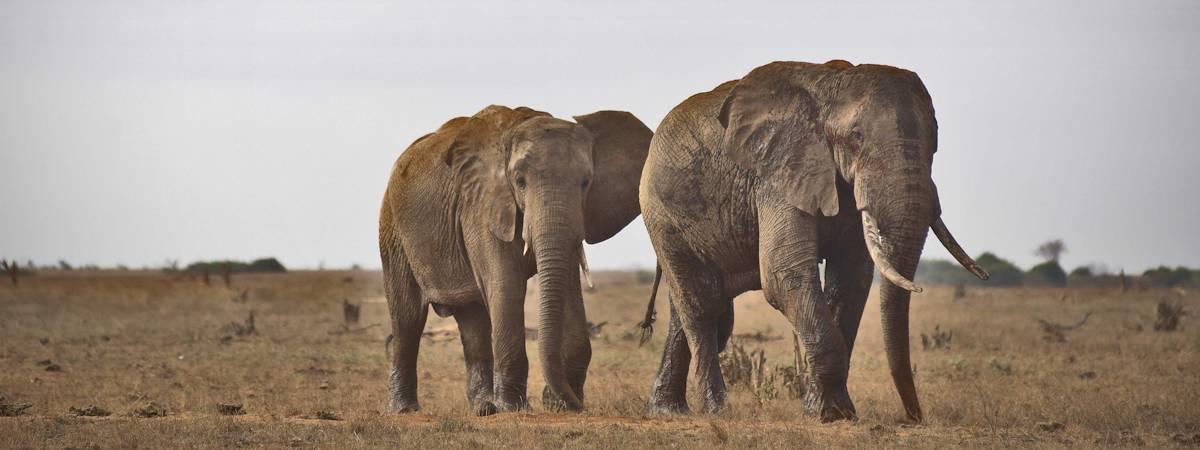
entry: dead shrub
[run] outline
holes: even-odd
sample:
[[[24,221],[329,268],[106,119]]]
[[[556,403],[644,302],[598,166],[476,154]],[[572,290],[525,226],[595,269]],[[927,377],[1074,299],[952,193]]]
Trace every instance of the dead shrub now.
[[[338,421],[342,420],[340,416],[336,413],[332,411],[326,410],[318,410],[312,418],[320,420]]]
[[[358,324],[360,317],[361,305],[349,303],[346,299],[343,299],[343,311],[344,321],[347,328],[352,327]]]
[[[248,314],[248,316],[244,323],[232,322],[222,327],[222,331],[234,334],[242,337],[256,335],[258,334],[255,324],[255,314],[252,309]]]
[[[0,417],[14,417],[22,415],[26,409],[28,409],[33,405],[26,403],[8,403],[4,397],[0,396]]]
[[[776,377],[776,372],[767,370],[765,354],[761,348],[747,352],[739,343],[731,341],[728,348],[720,356],[720,366],[727,383],[732,386],[745,386],[755,397],[760,406],[767,401],[776,399],[779,395],[775,385]]]
[[[169,411],[165,406],[155,402],[150,402],[142,407],[135,409],[132,414],[137,417],[147,418],[164,417],[168,415]]]
[[[90,405],[83,408],[77,408],[73,406],[69,408],[69,413],[77,416],[94,417],[103,417],[110,416],[112,413],[108,410],[94,405]]]
[[[238,293],[231,297],[231,301],[234,303],[246,303],[248,300],[249,290],[245,288],[238,290]]]
[[[940,349],[947,350],[949,349],[953,338],[953,332],[949,330],[941,330],[940,325],[936,325],[933,331],[929,336],[922,332],[921,337],[922,349],[927,350]]]
[[[777,367],[776,372],[781,382],[782,386],[788,394],[789,399],[795,400],[804,398],[807,390],[808,382],[808,366],[798,336],[793,333],[794,357],[794,361],[793,365]]]
[[[11,283],[14,287],[18,287],[19,268],[19,264],[15,261],[0,260],[0,270],[3,270],[9,276]]]
[[[1035,319],[1041,326],[1043,333],[1043,340],[1050,342],[1057,342],[1061,343],[1066,341],[1066,332],[1073,330],[1085,324],[1091,314],[1090,310],[1082,317],[1080,321],[1072,325],[1065,325],[1052,322],[1038,318]]]
[[[1186,315],[1182,304],[1171,304],[1166,302],[1166,300],[1160,300],[1156,307],[1156,313],[1157,317],[1154,326],[1155,331],[1171,332],[1179,329],[1180,324],[1182,317]]]

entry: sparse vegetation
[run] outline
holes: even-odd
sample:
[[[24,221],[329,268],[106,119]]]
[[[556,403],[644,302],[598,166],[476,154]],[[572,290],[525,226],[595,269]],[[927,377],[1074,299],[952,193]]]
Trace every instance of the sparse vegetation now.
[[[463,389],[466,377],[455,320],[430,314],[419,362],[421,413],[399,416],[386,412],[388,356],[384,351],[387,312],[378,275],[357,274],[354,283],[342,283],[347,272],[298,272],[281,275],[242,274],[235,279],[237,291],[185,282],[156,270],[90,274],[49,270],[21,280],[20,290],[0,286],[0,397],[0,404],[21,407],[20,417],[0,417],[0,448],[249,447],[479,447],[632,448],[725,446],[741,448],[846,447],[992,447],[1127,446],[1168,447],[1191,443],[1200,419],[1199,359],[1185,357],[1200,335],[1185,313],[1173,332],[1151,332],[1159,300],[1191,310],[1200,291],[1167,289],[1071,288],[1072,301],[1061,301],[1065,289],[1025,287],[990,289],[967,286],[968,298],[955,302],[954,287],[931,284],[911,302],[912,357],[927,421],[919,427],[897,426],[902,413],[884,356],[877,297],[868,301],[851,362],[849,388],[861,418],[857,424],[824,424],[802,415],[806,373],[788,322],[757,293],[744,294],[736,302],[735,340],[762,371],[756,388],[749,380],[730,386],[729,410],[717,416],[643,417],[643,407],[660,358],[665,333],[659,330],[644,347],[622,335],[644,317],[647,288],[634,273],[594,273],[601,288],[584,294],[589,321],[608,324],[592,339],[593,359],[587,382],[586,413],[548,413],[540,408],[543,383],[539,366],[531,360],[528,390],[533,411],[485,418],[469,417]],[[343,298],[360,306],[359,332],[330,333],[344,325]],[[1067,324],[1063,342],[1046,342],[1035,317]],[[948,349],[921,351],[920,335],[951,334]],[[254,308],[257,336],[237,337],[227,321],[247,329],[249,308]],[[74,417],[71,407],[84,411],[88,404],[110,412],[107,418]],[[142,417],[137,411],[155,401],[168,416]],[[536,301],[528,301],[527,326],[536,326]],[[227,300],[242,289],[250,293],[245,304]],[[694,387],[688,394],[693,411],[702,403]],[[668,317],[666,300],[657,304],[659,317]],[[1042,431],[1037,423],[1066,424]],[[531,355],[540,342],[527,341]],[[1074,325],[1093,310],[1085,325]]]

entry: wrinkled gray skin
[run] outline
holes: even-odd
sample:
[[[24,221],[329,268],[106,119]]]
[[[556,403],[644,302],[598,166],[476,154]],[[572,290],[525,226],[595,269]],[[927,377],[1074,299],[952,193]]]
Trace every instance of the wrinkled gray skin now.
[[[789,318],[804,347],[811,374],[805,409],[825,421],[857,417],[846,386],[851,351],[876,266],[884,277],[880,296],[885,347],[891,372],[909,418],[922,419],[909,362],[908,315],[910,292],[921,289],[911,282],[930,227],[962,264],[983,278],[987,275],[967,257],[941,222],[938,198],[929,172],[937,143],[937,127],[930,97],[916,74],[898,68],[833,61],[825,64],[777,62],[756,69],[746,76],[685,100],[665,117],[654,137],[642,177],[640,197],[644,219],[670,291],[671,317],[663,358],[647,408],[654,413],[687,413],[685,394],[688,365],[694,354],[706,413],[720,411],[725,401],[725,388],[717,359],[733,327],[732,298],[745,291],[762,289],[769,303]],[[824,287],[817,272],[820,260],[826,261]]]
[[[581,410],[583,390],[591,353],[580,283],[580,267],[587,274],[582,242],[596,243],[608,239],[638,215],[637,184],[652,133],[644,124],[628,112],[602,111],[576,118],[576,124],[530,109],[489,106],[472,117],[452,119],[435,132],[416,140],[397,160],[381,207],[380,248],[395,346],[389,383],[391,409],[396,412],[418,411],[416,360],[429,305],[441,316],[454,316],[459,326],[468,376],[467,396],[476,415],[527,408],[526,386],[528,369],[523,312],[527,278],[539,272],[540,293],[539,306],[540,358],[547,384],[542,400],[549,409]]]

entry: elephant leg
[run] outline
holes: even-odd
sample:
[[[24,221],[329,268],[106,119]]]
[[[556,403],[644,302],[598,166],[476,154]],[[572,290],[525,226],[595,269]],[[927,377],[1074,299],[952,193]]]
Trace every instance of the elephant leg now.
[[[687,374],[691,359],[691,353],[678,315],[672,302],[670,309],[670,318],[662,358],[646,408],[647,413],[661,415],[686,414],[690,413],[686,400]]]
[[[525,282],[517,277],[511,277],[497,282],[488,290],[492,337],[491,342],[495,368],[493,401],[499,412],[508,412],[528,409],[527,384],[529,365],[526,350],[524,312]]]
[[[760,207],[760,260],[764,291],[769,303],[784,313],[792,323],[804,347],[812,377],[812,384],[805,399],[806,412],[819,416],[822,421],[856,418],[856,412],[847,390],[848,354],[846,343],[822,290],[817,263],[818,250],[816,219],[793,208],[783,207]]]
[[[726,402],[726,388],[720,368],[719,363],[718,326],[719,318],[694,318],[690,321],[684,320],[685,333],[689,335],[689,342],[696,356],[696,366],[697,380],[704,402],[704,412],[708,414],[717,414],[723,410]]]
[[[727,298],[728,310],[722,315],[718,325],[718,353],[724,352],[732,335],[734,323],[734,317],[733,298]]]
[[[568,298],[564,310],[564,318],[565,326],[561,352],[563,358],[567,381],[572,390],[580,400],[584,400],[584,387],[592,354],[589,329],[586,317],[585,307],[580,293],[576,293],[572,298]],[[549,396],[553,397],[548,385],[543,394],[543,398]],[[559,404],[560,400],[552,399],[555,405]]]
[[[830,302],[834,318],[846,344],[848,365],[852,355],[857,333],[872,282],[874,266],[867,253],[861,237],[856,236],[849,244],[835,246],[834,254],[827,259],[825,274],[825,293]],[[861,235],[861,230],[857,232]]]
[[[492,403],[493,391],[493,360],[491,339],[492,335],[490,317],[481,303],[454,308],[454,316],[458,325],[463,348],[467,374],[466,394],[471,408],[477,416],[487,416],[497,412],[496,406]]]
[[[399,413],[415,412],[420,409],[417,393],[418,380],[416,366],[421,337],[427,317],[427,306],[423,304],[418,286],[402,249],[398,248],[385,249],[383,256],[383,270],[393,336],[395,343],[389,379],[389,406],[391,411]]]
[[[729,307],[727,299],[721,296],[722,289],[719,283],[720,277],[714,274],[698,274],[680,280],[672,284],[672,305],[676,308],[683,330],[696,361],[697,382],[704,402],[704,412],[708,414],[718,414],[724,407],[726,399],[726,386],[720,369],[719,358],[720,344],[719,340],[720,328]],[[702,266],[689,264],[688,269]]]

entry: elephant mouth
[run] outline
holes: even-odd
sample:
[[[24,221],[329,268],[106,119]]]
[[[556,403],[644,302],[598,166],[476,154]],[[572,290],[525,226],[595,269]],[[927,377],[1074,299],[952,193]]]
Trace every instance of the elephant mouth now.
[[[885,237],[878,227],[876,220],[868,210],[862,210],[864,237],[868,251],[883,277],[897,286],[909,291],[918,293],[924,291],[921,287],[900,273],[892,264],[893,256],[884,250]],[[961,266],[982,280],[988,280],[989,274],[974,259],[970,257],[953,236],[942,219],[938,217],[929,227],[942,244],[951,254]]]

